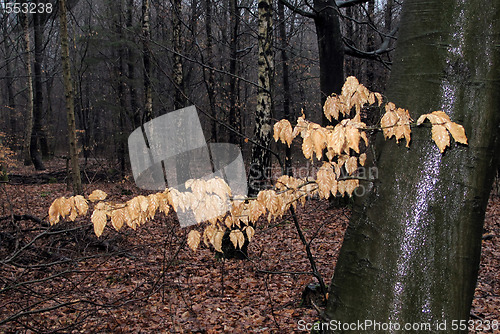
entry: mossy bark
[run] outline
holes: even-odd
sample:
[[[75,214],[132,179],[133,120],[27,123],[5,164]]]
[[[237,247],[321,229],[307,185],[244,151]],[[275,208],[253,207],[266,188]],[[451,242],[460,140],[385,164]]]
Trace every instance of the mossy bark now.
[[[499,156],[500,96],[500,1],[418,0],[405,0],[401,21],[402,25],[394,59],[394,65],[387,94],[388,99],[400,107],[407,108],[415,120],[419,115],[442,109],[456,122],[464,126],[469,142],[468,146],[453,143],[442,155],[431,139],[430,129],[426,127],[413,128],[410,150],[402,144],[378,139],[375,158],[380,178],[371,184],[362,184],[369,190],[367,195],[357,199],[332,281],[326,313],[328,318],[346,323],[369,320],[400,325],[401,329],[388,332],[406,332],[403,326],[407,323],[447,323],[447,332],[467,333],[466,329],[452,328],[452,320],[468,320],[479,266],[484,215]],[[360,332],[339,330],[333,332]]]

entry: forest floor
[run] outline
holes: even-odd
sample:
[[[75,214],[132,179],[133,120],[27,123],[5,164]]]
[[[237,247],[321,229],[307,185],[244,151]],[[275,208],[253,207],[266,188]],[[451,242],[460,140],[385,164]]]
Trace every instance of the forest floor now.
[[[303,288],[314,281],[304,247],[300,241],[291,218],[287,216],[272,222],[262,221],[257,225],[255,237],[249,244],[249,260],[222,260],[215,257],[212,250],[203,245],[195,253],[186,246],[185,240],[190,228],[181,228],[173,215],[159,216],[135,230],[126,227],[118,232],[108,226],[99,239],[94,235],[89,216],[47,227],[47,213],[51,202],[58,197],[72,195],[66,190],[64,166],[48,163],[48,171],[34,172],[26,168],[15,169],[10,182],[0,184],[0,333],[161,333],[287,333],[302,332],[299,323],[312,323],[319,318],[317,310],[301,306]],[[348,209],[330,209],[326,201],[310,200],[297,210],[298,218],[307,240],[314,239],[311,245],[319,271],[327,284],[331,279],[350,213]],[[487,210],[479,279],[471,313],[471,321],[500,321],[500,196],[492,195]],[[123,202],[141,193],[130,180],[117,180],[110,169],[101,166],[86,175],[85,194],[95,189],[105,190],[113,201]],[[493,333],[492,329],[478,332]]]

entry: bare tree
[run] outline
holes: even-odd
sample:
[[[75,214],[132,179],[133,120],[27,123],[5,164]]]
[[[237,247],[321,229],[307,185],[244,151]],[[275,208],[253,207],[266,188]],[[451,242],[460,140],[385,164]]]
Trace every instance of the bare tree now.
[[[70,58],[69,51],[66,0],[59,0],[60,31],[61,47],[61,53],[63,72],[64,86],[68,127],[69,147],[71,163],[71,168],[73,192],[76,194],[82,194],[82,185],[78,157],[76,130],[74,107],[74,99],[73,82],[71,78]]]
[[[25,134],[23,144],[23,156],[25,165],[31,165],[31,148],[30,150],[33,125],[34,94],[33,89],[32,79],[33,75],[31,63],[31,53],[29,29],[29,17],[25,14],[21,14],[20,19],[22,23],[23,29],[24,43],[26,55],[27,82],[28,94],[28,103],[26,120],[25,129]]]

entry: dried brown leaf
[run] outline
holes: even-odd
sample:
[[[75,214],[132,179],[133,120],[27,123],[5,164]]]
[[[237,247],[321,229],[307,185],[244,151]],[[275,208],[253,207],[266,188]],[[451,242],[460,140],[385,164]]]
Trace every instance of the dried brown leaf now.
[[[107,195],[104,191],[97,189],[98,190],[94,190],[88,197],[88,199],[92,202],[100,201],[105,199],[107,196]]]

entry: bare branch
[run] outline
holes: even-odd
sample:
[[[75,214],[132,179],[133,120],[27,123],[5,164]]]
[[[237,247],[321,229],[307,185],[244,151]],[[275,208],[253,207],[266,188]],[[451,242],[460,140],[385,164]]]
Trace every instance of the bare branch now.
[[[353,6],[359,4],[364,3],[370,1],[368,0],[347,0],[341,1],[340,0],[336,1],[337,8],[344,8]]]
[[[389,52],[393,50],[393,48],[389,48],[390,41],[395,35],[399,27],[396,27],[390,34],[385,37],[382,43],[379,48],[373,51],[367,51],[361,50],[357,48],[350,43],[345,39],[343,39],[345,44],[345,48],[344,52],[348,55],[360,58],[377,60],[382,62],[387,67],[388,63],[381,60],[380,56]]]
[[[305,17],[311,18],[315,19],[316,15],[315,13],[305,11],[299,8],[298,6],[294,5],[293,5],[286,0],[278,0],[282,3],[288,8],[294,12]]]

